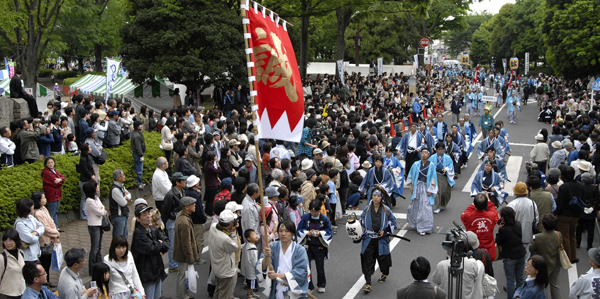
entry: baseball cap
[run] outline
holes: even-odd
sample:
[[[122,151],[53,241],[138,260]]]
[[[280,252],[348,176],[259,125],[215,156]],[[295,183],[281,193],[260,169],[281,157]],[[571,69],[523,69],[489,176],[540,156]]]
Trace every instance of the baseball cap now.
[[[231,211],[227,209],[226,209],[220,213],[219,216],[219,220],[220,222],[229,224],[230,223],[237,219],[237,215],[235,214]]]
[[[227,203],[225,209],[234,212],[243,210],[243,206],[233,201],[231,201]]]
[[[141,204],[143,204],[147,206],[148,206],[148,205],[147,201],[143,198],[137,198],[134,202],[134,207],[136,207]]]
[[[154,209],[153,207],[149,206],[141,206],[136,208],[134,213],[135,217],[140,217],[141,214],[146,211]]]

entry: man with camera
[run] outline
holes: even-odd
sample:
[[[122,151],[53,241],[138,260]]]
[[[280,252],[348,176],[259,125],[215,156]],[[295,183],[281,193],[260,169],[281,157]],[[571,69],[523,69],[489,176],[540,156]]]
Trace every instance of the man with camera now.
[[[463,232],[456,228],[446,235],[446,242],[443,243],[443,247],[447,252],[448,255],[446,259],[438,263],[430,281],[437,284],[440,288],[449,292],[453,290],[456,295],[458,291],[463,296],[455,296],[451,293],[447,294],[449,298],[474,299],[483,298],[483,279],[485,267],[482,262],[471,257],[467,257],[468,245],[472,240],[477,240],[477,235],[471,231]],[[452,286],[449,285],[449,275],[452,275],[456,284]],[[451,273],[450,266],[454,270],[462,269],[462,274]],[[456,289],[456,285],[461,285],[460,292]],[[462,277],[462,281],[457,281]]]
[[[36,118],[32,123],[28,123],[28,121],[24,119],[20,120],[16,123],[18,130],[15,139],[17,142],[20,155],[20,162],[22,163],[26,162],[33,163],[40,159],[39,156],[39,151],[36,140],[46,130],[46,126],[40,125],[40,120]]]
[[[496,225],[499,219],[498,213],[493,202],[489,200],[487,194],[482,192],[477,194],[474,198],[473,204],[469,206],[461,216],[461,220],[467,231],[471,231],[476,234],[480,243],[480,247],[488,250],[493,261],[496,255],[495,244],[493,232]]]
[[[11,78],[10,85],[10,98],[22,98],[27,101],[31,117],[39,117],[40,112],[39,112],[35,98],[33,97],[31,93],[25,91],[22,85],[21,77],[23,72],[19,69],[15,69],[15,75]]]

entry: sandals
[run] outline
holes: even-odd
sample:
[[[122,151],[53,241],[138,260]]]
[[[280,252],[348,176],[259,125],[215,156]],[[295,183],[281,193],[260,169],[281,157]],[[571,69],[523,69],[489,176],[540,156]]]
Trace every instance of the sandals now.
[[[380,283],[384,283],[386,280],[388,276],[383,274],[382,273],[378,281]]]
[[[369,284],[367,284],[363,289],[364,292],[367,293],[371,292],[372,288],[373,287]]]

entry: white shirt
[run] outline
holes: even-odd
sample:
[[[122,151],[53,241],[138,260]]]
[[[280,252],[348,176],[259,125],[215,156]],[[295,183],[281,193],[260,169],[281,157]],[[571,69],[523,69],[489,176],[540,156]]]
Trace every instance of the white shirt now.
[[[15,143],[8,138],[4,137],[1,137],[0,140],[0,154],[2,154],[13,155],[16,148],[16,147]]]
[[[270,157],[272,158],[277,157],[280,161],[284,159],[289,159],[291,162],[291,157],[288,150],[287,149],[284,145],[277,145],[275,148],[271,149],[270,153]]]
[[[417,147],[417,143],[416,138],[417,132],[414,133],[416,134],[411,134],[411,136],[409,136],[409,139],[408,146],[414,148],[416,151]]]
[[[152,183],[152,194],[156,202],[157,201],[163,201],[166,194],[172,189],[172,184],[166,172],[158,168],[157,168],[153,174]]]

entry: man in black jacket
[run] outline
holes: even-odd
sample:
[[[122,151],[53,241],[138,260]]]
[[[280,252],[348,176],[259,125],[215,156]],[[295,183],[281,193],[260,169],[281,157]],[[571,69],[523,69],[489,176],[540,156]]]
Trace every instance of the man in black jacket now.
[[[130,147],[132,151],[132,155],[134,160],[134,170],[137,174],[136,179],[137,184],[139,189],[142,189],[147,185],[142,182],[143,165],[146,146],[145,145],[145,140],[141,130],[143,129],[143,122],[139,121],[134,121],[134,130],[131,134],[131,142]]]
[[[580,212],[572,209],[569,203],[576,195],[581,199],[583,199],[582,195],[583,185],[579,182],[574,180],[575,174],[574,168],[570,166],[566,166],[561,173],[561,178],[564,183],[559,187],[556,200],[556,208],[554,212],[558,219],[557,227],[558,231],[562,234],[564,242],[564,249],[572,263],[576,263],[580,260],[577,257],[576,234],[575,234]]]
[[[30,93],[26,92],[23,88],[21,79],[22,71],[16,68],[15,75],[11,78],[10,85],[10,93],[11,91],[10,98],[22,98],[27,101],[31,116],[35,118],[39,116],[39,112],[35,98]]]
[[[167,275],[164,270],[164,265],[162,255],[169,250],[171,243],[168,238],[161,233],[158,229],[151,225],[152,221],[151,211],[155,208],[148,206],[138,206],[135,211],[136,222],[131,245],[131,250],[138,273],[146,294],[146,299],[157,299],[161,297],[161,291],[162,281]]]
[[[161,213],[161,217],[167,231],[170,240],[174,240],[175,235],[174,230],[175,222],[177,214],[184,208],[181,206],[180,201],[184,194],[183,190],[186,185],[186,181],[189,177],[184,175],[180,172],[175,172],[171,178],[173,182],[173,186],[169,192],[165,196]],[[172,242],[168,252],[169,260],[169,272],[178,272],[178,262],[173,259],[173,244]]]

